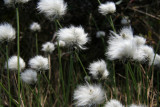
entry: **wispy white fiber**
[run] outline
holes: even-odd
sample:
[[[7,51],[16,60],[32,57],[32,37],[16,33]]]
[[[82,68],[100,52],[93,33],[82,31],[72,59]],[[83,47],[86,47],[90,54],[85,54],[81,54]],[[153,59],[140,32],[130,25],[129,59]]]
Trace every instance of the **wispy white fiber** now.
[[[114,13],[116,10],[116,6],[114,2],[107,2],[103,4],[100,4],[98,9],[99,11],[102,15],[106,15],[110,13]]]
[[[83,49],[83,47],[88,41],[89,40],[87,36],[89,34],[85,33],[84,29],[80,26],[79,27],[71,26],[68,28],[64,28],[60,29],[57,33],[58,40],[60,41],[60,40],[65,42],[66,44],[67,45],[72,46],[76,46],[82,49]]]
[[[0,42],[9,41],[7,42],[14,40],[16,38],[16,34],[15,30],[12,26],[11,24],[7,23],[2,23],[4,24],[0,24]]]
[[[13,56],[9,58],[8,61],[8,67],[9,69],[14,71],[15,69],[17,72],[18,68],[18,57],[17,56]],[[24,61],[20,56],[19,59],[19,69],[22,70],[24,69],[26,65]],[[7,62],[6,60],[5,67],[7,70]]]
[[[50,42],[47,42],[43,44],[42,47],[42,51],[46,52],[47,53],[52,53],[55,49],[55,48],[54,44]]]
[[[38,71],[44,71],[49,69],[48,60],[48,59],[42,56],[38,55],[39,56],[35,56],[35,57],[30,59],[29,62],[29,66],[33,69],[37,70]]]
[[[94,78],[98,79],[99,74],[101,76],[103,76],[100,78],[105,79],[108,77],[109,73],[107,69],[107,68],[106,64],[104,60],[97,60],[99,61],[95,61],[89,65],[89,72]]]
[[[114,99],[110,100],[110,101],[106,103],[104,107],[124,107],[118,100]]]
[[[74,92],[73,98],[75,101],[75,105],[78,106],[90,106],[94,104],[102,104],[104,102],[105,96],[105,92],[100,85],[92,85],[88,84],[86,85],[79,85]]]
[[[98,31],[96,34],[97,39],[98,38],[103,37],[105,36],[105,32],[103,31]]]
[[[41,27],[39,23],[35,22],[33,22],[30,26],[30,30],[35,31],[33,32],[37,31],[40,31],[41,29]]]
[[[45,14],[47,18],[52,19],[63,16],[63,14],[64,16],[67,10],[67,3],[64,2],[64,0],[40,0],[37,5],[37,8],[40,12]]]
[[[37,80],[37,72],[31,69],[26,69],[25,71],[21,73],[21,77],[22,81],[28,84],[35,84]]]

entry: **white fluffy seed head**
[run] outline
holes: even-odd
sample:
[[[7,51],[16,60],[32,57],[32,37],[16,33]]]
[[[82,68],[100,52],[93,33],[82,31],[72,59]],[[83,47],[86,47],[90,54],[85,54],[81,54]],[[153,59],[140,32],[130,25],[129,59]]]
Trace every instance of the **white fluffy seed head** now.
[[[150,65],[154,64],[152,65],[160,66],[160,55],[156,54],[155,53],[152,57],[151,61],[149,63]]]
[[[38,71],[44,71],[49,69],[48,59],[44,57],[39,55],[40,56],[35,56],[35,57],[29,60],[29,66],[33,69],[37,70]]]
[[[130,23],[130,21],[128,17],[126,16],[127,17],[123,17],[121,21],[121,24],[124,25],[129,25]]]
[[[98,31],[96,34],[97,39],[98,38],[103,37],[105,36],[105,32],[103,31]]]
[[[140,105],[142,104],[139,105],[133,104],[128,107],[148,107],[145,105]]]
[[[101,85],[92,85],[86,84],[88,85],[82,85],[78,86],[76,90],[75,89],[73,97],[76,102],[75,103],[76,106],[88,106],[88,105],[90,106],[94,104],[102,104],[104,102],[105,96],[105,92],[102,88]]]
[[[37,22],[33,22],[30,26],[30,30],[35,31],[33,32],[37,31],[40,31],[41,29],[40,23],[39,25]]]
[[[60,40],[61,41],[58,41],[58,43],[56,41],[55,44],[56,45],[59,43],[59,48],[60,47],[65,47],[66,45],[66,43],[65,42]]]
[[[4,4],[7,5],[13,5],[14,4],[14,0],[4,0]],[[15,0],[15,3],[26,3],[30,1],[31,0]]]
[[[116,11],[116,7],[114,2],[107,2],[104,4],[100,4],[98,11],[99,9],[99,11],[102,15],[106,15],[110,13],[114,13]]]
[[[0,42],[7,41],[8,42],[14,40],[16,37],[16,33],[14,28],[8,23],[2,23],[4,24],[0,24]]]
[[[134,39],[137,45],[137,46],[144,45],[145,45],[146,41],[146,39],[140,36],[134,36]]]
[[[99,74],[101,76],[102,76],[103,79],[106,79],[108,77],[109,73],[107,69],[106,64],[104,60],[97,60],[99,61],[95,61],[89,65],[89,73],[96,79],[98,79]]]
[[[14,1],[12,0],[4,0],[4,4],[7,5],[12,5]]]
[[[145,45],[142,47],[142,49],[146,55],[147,57],[148,62],[149,60],[149,65],[151,65],[153,61],[155,53],[154,55],[154,51],[152,47]]]
[[[13,56],[9,58],[8,63],[8,68],[11,70],[16,70],[17,72],[18,68],[18,57],[17,56]],[[26,64],[25,64],[24,60],[20,57],[19,58],[19,67],[20,71],[24,69]],[[5,68],[7,69],[7,61],[5,64]]]
[[[114,99],[110,100],[110,101],[106,103],[104,107],[125,107],[117,100]]]
[[[145,53],[143,49],[144,45],[140,46],[139,46],[134,53],[133,58],[133,60],[140,62],[144,62],[147,61],[147,57],[148,57],[147,53]]]
[[[17,3],[26,3],[30,1],[31,0],[16,0]]]
[[[133,39],[133,31],[131,27],[124,27],[120,30],[119,34],[120,32],[120,36],[121,36],[125,39]]]
[[[108,43],[109,45],[107,50],[106,55],[110,60],[114,60],[118,59],[122,60],[120,59],[132,58],[136,49],[136,46],[134,41],[132,40],[122,39],[110,37]]]
[[[55,48],[54,44],[50,42],[47,42],[43,44],[42,47],[42,51],[47,52],[45,53],[50,53],[51,54],[55,49]]]
[[[67,4],[63,2],[65,1],[63,0],[40,0],[38,3],[37,8],[40,12],[45,14],[47,18],[48,17],[50,19],[52,19],[63,16],[63,14],[64,16],[67,10]]]
[[[35,84],[37,80],[37,72],[34,70],[30,69],[26,69],[25,71],[21,73],[21,77],[22,81],[28,84]]]
[[[82,49],[83,49],[83,45],[85,45],[88,41],[89,40],[87,36],[89,34],[85,33],[84,29],[80,26],[78,27],[71,26],[68,28],[64,28],[60,29],[57,33],[58,40],[60,41],[60,40],[65,42],[67,44],[65,45],[72,46],[77,46]]]

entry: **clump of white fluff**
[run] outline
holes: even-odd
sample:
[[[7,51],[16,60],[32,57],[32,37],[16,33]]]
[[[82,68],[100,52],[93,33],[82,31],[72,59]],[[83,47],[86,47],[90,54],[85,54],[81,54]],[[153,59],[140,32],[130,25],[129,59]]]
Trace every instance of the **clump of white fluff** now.
[[[35,57],[29,60],[29,66],[33,69],[40,71],[48,70],[49,68],[48,59],[44,57],[39,55],[40,56],[35,56]]]
[[[148,107],[145,105],[140,105],[142,104],[139,105],[133,104],[128,107]]]
[[[18,3],[26,3],[30,1],[31,0],[4,0],[4,4],[7,5],[13,5],[15,3],[13,2]]]
[[[104,60],[97,60],[99,61],[95,61],[89,65],[89,71],[91,72],[89,72],[93,77],[97,79],[99,75],[103,78],[101,79],[106,79],[108,77],[109,73],[107,69],[106,64]]]
[[[114,99],[110,100],[110,101],[106,103],[104,107],[124,107],[118,100]]]
[[[13,26],[8,23],[2,23],[4,24],[0,24],[0,42],[7,41],[9,42],[10,41],[14,40],[16,38],[16,34],[15,29],[12,27]]]
[[[71,26],[68,28],[64,28],[60,29],[57,33],[57,36],[59,41],[61,40],[65,42],[67,44],[65,45],[73,46],[77,46],[82,49],[83,49],[83,45],[85,45],[88,41],[89,40],[87,36],[89,34],[85,33],[84,29],[80,26],[78,27]]]
[[[105,32],[103,31],[98,31],[96,34],[97,39],[98,38],[103,37],[105,36]]]
[[[65,42],[60,40],[60,42],[59,40],[57,44],[57,42],[55,42],[55,46],[56,44],[57,46],[59,42],[59,48],[60,47],[65,47],[66,45],[66,43]]]
[[[17,3],[26,3],[30,1],[31,0],[16,0]]]
[[[8,68],[11,70],[16,70],[17,72],[18,68],[18,56],[13,56],[9,58],[8,61]],[[24,69],[26,64],[25,64],[24,60],[20,57],[19,58],[19,69],[22,70]],[[5,68],[7,69],[7,61],[5,64]]]
[[[116,33],[111,31],[108,43],[108,49],[106,53],[107,56],[110,60],[123,59],[129,58],[136,61],[143,62],[148,61],[150,65],[153,61],[154,56],[154,52],[152,47],[146,45],[146,39],[140,36],[134,35],[133,36],[133,31],[131,27],[123,27],[119,33],[119,34]]]
[[[33,32],[37,31],[40,31],[41,29],[41,27],[39,23],[35,22],[33,22],[30,26],[30,30],[35,31]]]
[[[42,47],[42,51],[46,52],[47,53],[52,53],[55,49],[55,48],[54,44],[50,42],[47,42],[43,44]]]
[[[21,73],[21,77],[22,81],[23,81],[28,84],[32,84],[36,83],[37,79],[37,72],[31,69],[26,69],[25,71]]]
[[[146,45],[142,45],[138,47],[137,48],[137,49],[134,54],[133,59],[137,61],[143,62],[148,61],[149,63],[149,65],[151,65],[154,57],[154,52],[152,47]]]
[[[63,0],[40,0],[38,3],[37,8],[40,12],[45,14],[47,18],[48,17],[50,19],[52,19],[63,16],[63,14],[64,16],[67,10],[67,4],[63,2],[65,1]]]
[[[154,64],[152,60],[153,65],[160,65],[160,55],[156,54],[154,55],[155,59],[153,57],[154,61]]]
[[[86,85],[82,85],[78,86],[76,90],[75,89],[73,97],[76,102],[75,103],[76,106],[90,106],[94,104],[100,104],[104,102],[105,96],[105,92],[100,85],[92,85],[88,84]]]
[[[104,4],[100,4],[98,11],[99,9],[99,11],[102,15],[106,15],[110,13],[114,13],[116,11],[116,7],[114,2],[107,2]]]
[[[135,36],[134,39],[136,43],[136,45],[141,46],[141,45],[145,45],[146,41],[146,39],[140,36]]]
[[[108,49],[106,53],[107,57],[111,60],[122,59],[128,58],[132,58],[136,49],[136,46],[134,41],[132,40],[122,39],[122,37],[120,36],[113,35],[111,32],[111,35],[109,39],[108,44],[109,44]]]
[[[123,25],[129,25],[130,23],[130,21],[128,17],[126,16],[122,18],[121,23]]]
[[[131,27],[123,27],[120,31],[119,33],[120,35],[121,36],[125,39],[133,39],[133,31]]]

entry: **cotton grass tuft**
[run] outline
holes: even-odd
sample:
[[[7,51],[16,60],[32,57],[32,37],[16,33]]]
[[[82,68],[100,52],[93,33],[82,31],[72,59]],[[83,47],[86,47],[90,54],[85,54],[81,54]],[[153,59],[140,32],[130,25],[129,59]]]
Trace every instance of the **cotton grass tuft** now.
[[[18,57],[17,56],[13,56],[9,58],[8,61],[8,67],[10,70],[17,71],[18,69]],[[19,67],[20,71],[24,69],[26,65],[24,61],[20,56],[19,59]],[[7,61],[5,64],[5,68],[7,69]]]
[[[16,34],[15,30],[12,26],[11,24],[7,23],[2,23],[4,24],[0,24],[0,42],[8,41],[7,42],[14,40],[16,38]]]
[[[75,103],[76,106],[90,106],[96,104],[102,104],[104,102],[105,96],[105,92],[100,85],[92,85],[89,84],[85,85],[79,85],[74,92],[74,93],[73,97],[76,102]]]
[[[65,1],[62,0],[40,0],[37,5],[37,8],[40,12],[45,14],[47,18],[51,19],[52,21],[54,19],[62,16],[65,15],[65,14],[67,10],[67,4],[63,2]]]

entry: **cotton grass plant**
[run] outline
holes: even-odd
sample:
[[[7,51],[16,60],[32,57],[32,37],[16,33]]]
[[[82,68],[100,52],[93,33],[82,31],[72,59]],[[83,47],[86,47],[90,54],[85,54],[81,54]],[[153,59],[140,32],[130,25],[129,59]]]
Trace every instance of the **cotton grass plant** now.
[[[36,43],[36,53],[38,56],[38,32],[42,31],[41,30],[41,27],[39,23],[35,22],[31,22],[33,23],[30,25],[30,30],[35,33]]]
[[[64,23],[66,20],[64,16],[70,9],[70,3],[67,3],[63,0],[41,0],[37,2],[37,12],[44,14],[46,19],[49,19],[49,23],[54,24],[52,31],[45,31],[46,34],[54,33],[53,39],[44,41],[39,38],[37,34],[46,27],[36,22],[30,23],[29,29],[35,33],[36,39],[35,43],[36,47],[35,56],[31,56],[29,51],[26,56],[22,50],[20,56],[20,36],[23,32],[20,33],[19,28],[19,5],[21,5],[28,2],[30,0],[16,0],[13,2],[10,0],[4,0],[4,4],[8,6],[15,6],[16,10],[17,26],[17,32],[15,30],[10,23],[2,23],[0,26],[0,44],[6,46],[6,52],[3,53],[6,55],[3,68],[5,68],[7,72],[7,77],[5,77],[5,73],[2,74],[2,80],[7,78],[7,87],[4,80],[0,84],[1,90],[8,98],[4,99],[9,106],[36,107],[67,107],[69,106],[84,107],[144,107],[158,105],[159,97],[159,88],[160,87],[154,88],[155,84],[155,70],[159,67],[160,61],[160,56],[157,51],[159,47],[154,48],[152,45],[148,45],[148,39],[143,35],[136,34],[137,32],[131,27],[130,19],[125,17],[121,21],[122,26],[118,32],[118,26],[114,26],[116,22],[111,19],[120,14],[116,12],[118,3],[110,2],[101,3],[101,1],[97,0],[97,9],[104,19],[107,18],[109,25],[101,30],[96,22],[95,18],[91,15],[90,19],[93,23],[96,30],[91,34],[88,29],[88,26],[78,26],[71,23]],[[94,58],[94,60],[88,60],[83,63],[83,59],[87,59],[90,55],[86,50],[94,50],[91,54],[95,54],[97,49],[94,49],[88,45],[92,39],[92,34],[94,34],[97,38],[95,39],[101,38],[103,46],[104,54],[105,58]],[[16,32],[17,34],[17,53],[9,53],[8,47],[10,42],[14,42]],[[38,43],[43,45],[40,52],[38,48]],[[157,81],[159,87],[159,75],[157,71]],[[62,24],[58,20],[63,19]],[[86,55],[81,54],[86,51]],[[43,20],[41,24],[46,23]],[[15,56],[9,56],[11,54]],[[1,96],[0,99],[3,100]],[[1,107],[1,101],[0,102]]]

